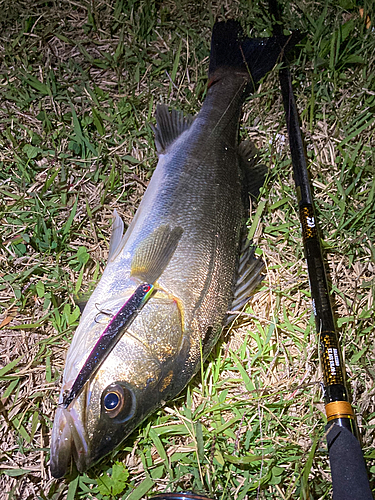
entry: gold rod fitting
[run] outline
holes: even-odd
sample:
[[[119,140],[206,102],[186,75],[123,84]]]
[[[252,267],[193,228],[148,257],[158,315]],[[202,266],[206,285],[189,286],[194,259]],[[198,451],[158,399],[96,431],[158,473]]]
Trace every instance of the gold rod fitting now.
[[[349,402],[343,401],[335,401],[325,405],[325,409],[328,422],[334,419],[343,418],[355,419],[354,412]]]

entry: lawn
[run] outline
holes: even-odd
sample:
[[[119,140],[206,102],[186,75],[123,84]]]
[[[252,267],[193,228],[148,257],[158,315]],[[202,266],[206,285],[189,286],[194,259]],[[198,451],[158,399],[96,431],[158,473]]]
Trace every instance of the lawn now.
[[[117,450],[82,475],[73,470],[63,481],[51,478],[49,470],[49,444],[66,352],[81,314],[76,302],[92,291],[106,264],[114,209],[129,226],[157,162],[152,129],[156,104],[163,102],[186,113],[197,114],[205,98],[211,29],[216,19],[238,18],[249,36],[271,36],[271,24],[265,3],[244,1],[66,0],[4,2],[0,3],[0,353],[1,421],[0,497],[8,499],[140,499],[162,491],[194,490],[218,499],[322,499],[331,497],[330,471],[324,433],[325,418],[318,349],[282,103],[276,69],[245,104],[240,136],[254,141],[261,160],[271,171],[249,220],[249,230],[266,264],[265,278],[259,291],[234,324],[224,331],[221,340],[186,391],[148,419]],[[375,14],[371,1],[302,0],[284,4],[285,26],[306,33],[291,69],[332,290],[348,380],[370,475],[375,476],[375,246]]]

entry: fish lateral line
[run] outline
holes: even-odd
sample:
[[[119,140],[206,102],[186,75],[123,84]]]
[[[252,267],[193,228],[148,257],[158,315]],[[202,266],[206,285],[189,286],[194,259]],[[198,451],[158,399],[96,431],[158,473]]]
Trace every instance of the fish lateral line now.
[[[120,339],[126,330],[152,295],[155,289],[154,284],[144,283],[138,286],[136,290],[121,308],[114,316],[96,343],[75,380],[69,392],[65,395],[61,404],[67,410],[72,403],[81,393],[85,385],[88,381],[96,372],[112,350]]]

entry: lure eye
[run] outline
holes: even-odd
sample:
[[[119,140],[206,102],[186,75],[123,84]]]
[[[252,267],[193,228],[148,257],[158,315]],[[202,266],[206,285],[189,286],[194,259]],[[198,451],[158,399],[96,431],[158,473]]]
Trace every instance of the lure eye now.
[[[131,390],[119,383],[114,383],[107,387],[103,393],[102,400],[102,407],[107,416],[112,419],[116,417],[116,420],[125,421],[129,419],[134,413],[135,407],[133,394]]]

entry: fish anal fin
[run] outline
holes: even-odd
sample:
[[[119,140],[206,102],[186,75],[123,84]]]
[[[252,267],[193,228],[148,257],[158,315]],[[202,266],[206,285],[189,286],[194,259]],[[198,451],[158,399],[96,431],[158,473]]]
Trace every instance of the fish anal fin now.
[[[238,151],[240,159],[240,163],[248,193],[252,196],[256,198],[259,196],[259,192],[264,183],[269,170],[266,165],[259,163],[257,156],[257,150],[254,144],[249,140],[245,140],[239,144]]]
[[[263,279],[264,263],[262,259],[255,256],[255,248],[247,238],[243,240],[242,250],[240,255],[237,279],[234,288],[234,296],[230,311],[237,311],[244,307],[251,298]],[[231,315],[227,320],[226,325],[234,318]]]
[[[155,135],[155,142],[158,154],[164,154],[170,145],[185,131],[189,129],[194,119],[193,117],[189,115],[185,116],[180,112],[173,109],[169,113],[168,107],[162,104],[157,106],[156,115],[156,127],[151,125]]]
[[[183,232],[183,229],[179,226],[172,229],[167,225],[163,225],[158,228],[141,242],[136,250],[131,266],[131,276],[136,278],[141,281],[153,284],[160,276],[164,271],[171,259],[176,249]]]

